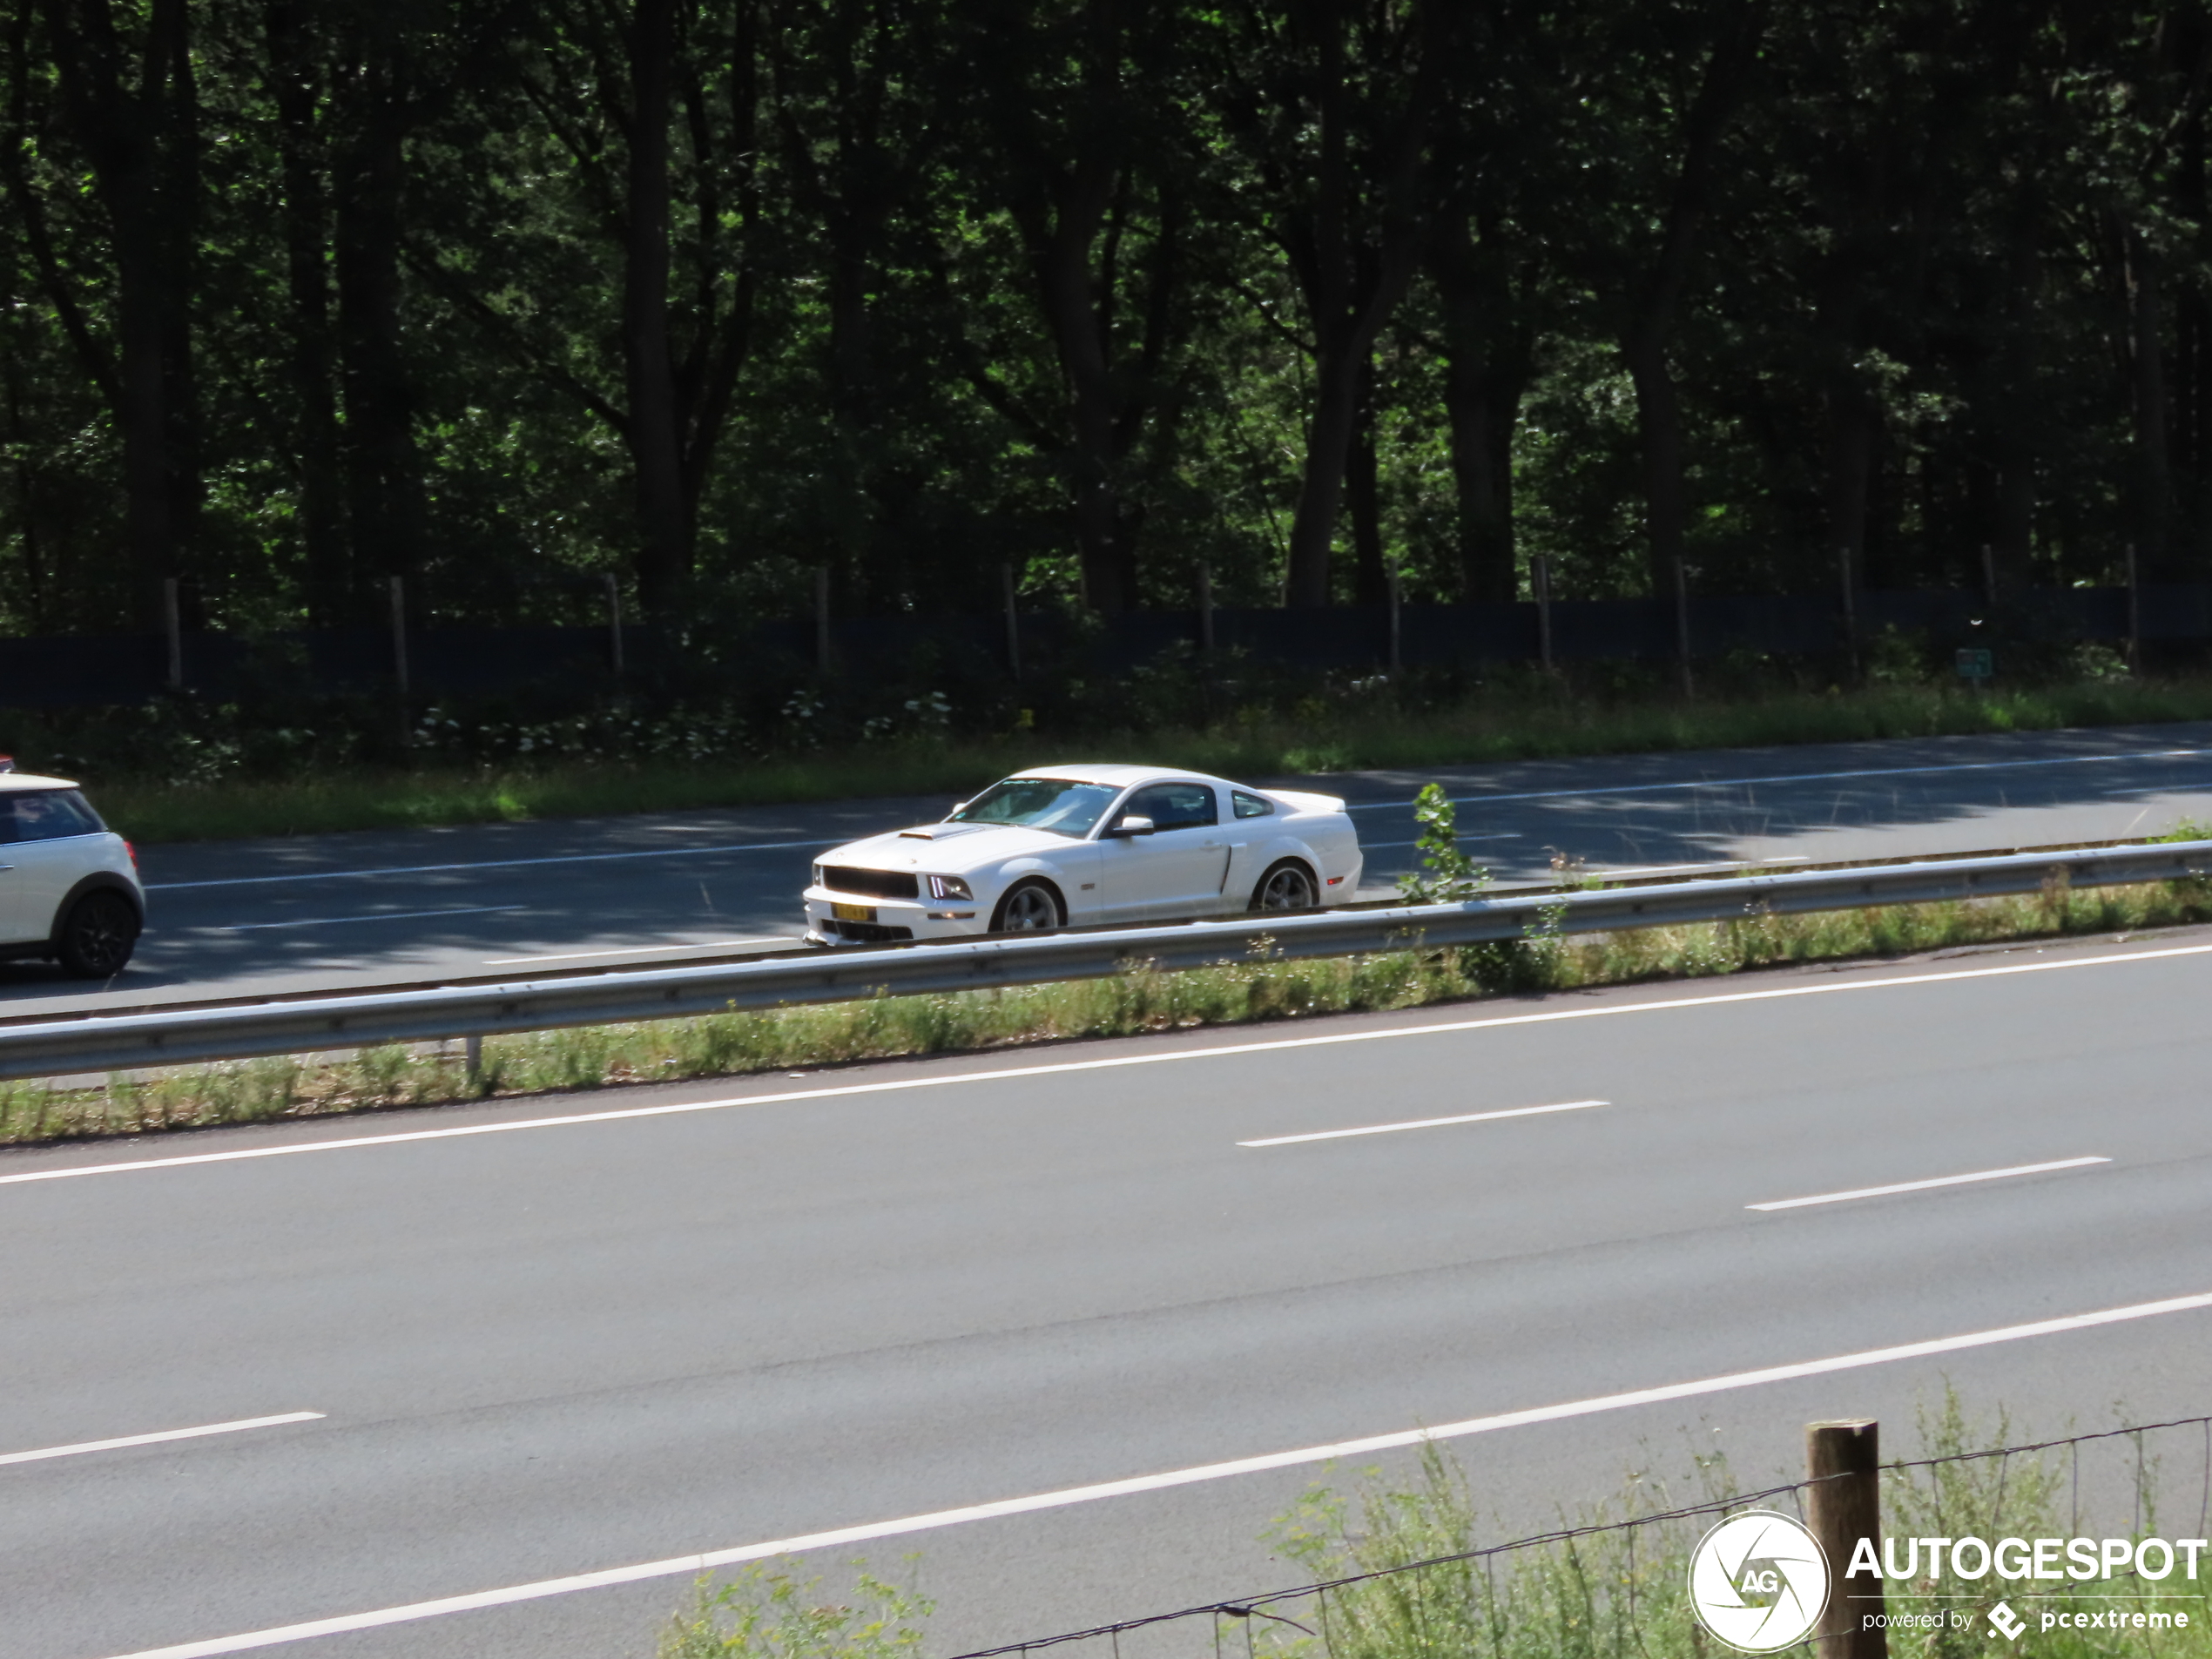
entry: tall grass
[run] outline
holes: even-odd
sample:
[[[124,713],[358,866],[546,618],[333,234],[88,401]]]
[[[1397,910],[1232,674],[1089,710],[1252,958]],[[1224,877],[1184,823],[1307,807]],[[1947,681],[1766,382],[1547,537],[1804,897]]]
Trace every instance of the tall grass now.
[[[1602,700],[1523,686],[1490,691],[1441,708],[1404,707],[1385,699],[1309,701],[1286,712],[1249,711],[1211,726],[1089,731],[1071,738],[1019,730],[995,737],[928,737],[765,758],[599,758],[475,766],[295,768],[280,776],[195,782],[110,773],[96,779],[101,809],[120,833],[144,842],[431,826],[878,796],[960,796],[1003,772],[1081,753],[1137,758],[1231,776],[1258,777],[1377,767],[1428,767],[1540,758],[2035,730],[2212,718],[2212,680],[2141,681],[2116,678],[1973,694],[1926,685],[1880,685],[1828,696],[1764,693],[1717,701]]]
[[[1410,1485],[1370,1479],[1351,1493],[1319,1486],[1271,1529],[1270,1539],[1317,1582],[1365,1574],[1386,1575],[1265,1609],[1305,1629],[1271,1620],[1254,1628],[1269,1659],[1706,1659],[1729,1651],[1698,1629],[1686,1598],[1689,1556],[1720,1509],[1683,1519],[1656,1519],[1673,1510],[1731,1499],[1737,1488],[1723,1460],[1700,1456],[1680,1487],[1639,1474],[1615,1501],[1562,1518],[1561,1527],[1607,1528],[1548,1544],[1398,1571],[1482,1548],[1486,1529],[1465,1474],[1443,1449],[1429,1446]],[[1964,1613],[1939,1629],[1888,1631],[1891,1653],[1928,1659],[1988,1659],[1998,1652],[2028,1659],[2094,1659],[2127,1653],[2159,1659],[2204,1659],[2212,1653],[2212,1610],[2203,1581],[2013,1583],[1951,1577],[1946,1575],[1886,1587],[1889,1614]],[[1892,1470],[1883,1476],[1883,1532],[1892,1537],[2061,1537],[2096,1529],[2139,1539],[2155,1530],[2155,1480],[2140,1481],[2132,1530],[2113,1518],[2070,1514],[2062,1450]],[[2043,1611],[2092,1612],[2148,1588],[2176,1597],[2160,1607],[2188,1612],[2188,1628],[2160,1630],[2040,1629]],[[1940,1406],[1920,1415],[1917,1461],[2003,1447],[2011,1427],[2004,1415],[1976,1424],[1948,1391]],[[2001,1598],[2020,1602],[2031,1628],[2008,1648],[1992,1638],[1987,1615]],[[1764,1504],[1789,1513],[1794,1501],[1785,1494]],[[1785,1651],[1810,1655],[1811,1642]]]
[[[64,1091],[43,1083],[0,1085],[0,1145],[117,1136],[482,1100],[487,1097],[710,1077],[1366,1011],[1396,1010],[1489,996],[1717,975],[1793,963],[1894,955],[1999,941],[2144,929],[2212,920],[2212,884],[2195,880],[2075,892],[2060,883],[2026,897],[1857,909],[1803,916],[1751,915],[1718,923],[1294,961],[1266,954],[1172,974],[1142,966],[1109,978],[1015,988],[896,997],[486,1039],[481,1070],[469,1076],[458,1049],[372,1048],[337,1064],[314,1066],[287,1058],[219,1064]]]

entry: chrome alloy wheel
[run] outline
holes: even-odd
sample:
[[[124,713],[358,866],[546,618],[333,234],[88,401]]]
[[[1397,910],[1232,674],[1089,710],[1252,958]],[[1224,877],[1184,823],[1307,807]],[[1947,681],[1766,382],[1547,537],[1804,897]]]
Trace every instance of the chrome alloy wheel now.
[[[1010,892],[1001,904],[996,926],[997,931],[1030,931],[1056,928],[1061,925],[1058,907],[1050,892],[1037,883],[1024,883]]]
[[[1312,876],[1302,866],[1285,863],[1269,873],[1254,899],[1253,908],[1262,910],[1291,910],[1314,907],[1318,900]]]

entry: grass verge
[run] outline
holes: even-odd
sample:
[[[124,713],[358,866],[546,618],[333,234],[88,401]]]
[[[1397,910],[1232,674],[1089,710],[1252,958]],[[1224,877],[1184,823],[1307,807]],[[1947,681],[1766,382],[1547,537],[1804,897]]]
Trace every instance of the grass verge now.
[[[370,1049],[341,1063],[313,1067],[290,1057],[214,1065],[91,1089],[59,1089],[41,1082],[0,1086],[0,1144],[25,1144],[452,1103],[490,1097],[699,1078],[1363,1011],[1401,1009],[1500,995],[1722,975],[1776,965],[1892,956],[1951,947],[2175,926],[2212,920],[2212,882],[2194,880],[2074,892],[2059,883],[2025,897],[1859,909],[1791,917],[1756,914],[1719,923],[1301,961],[1260,956],[1172,974],[1143,968],[1109,978],[1009,989],[893,998],[487,1039],[481,1071],[469,1076],[458,1051],[415,1053],[398,1045]]]
[[[1263,1535],[1298,1576],[1337,1588],[1187,1618],[1128,1637],[1137,1652],[1244,1651],[1258,1659],[1707,1659],[1730,1651],[1699,1629],[1687,1597],[1690,1554],[1742,1491],[1725,1460],[1708,1445],[1689,1447],[1683,1478],[1670,1480],[1649,1466],[1633,1469],[1614,1501],[1561,1515],[1548,1541],[1488,1544],[1475,1491],[1455,1458],[1431,1442],[1409,1481],[1369,1474],[1348,1492],[1319,1481]],[[2202,1581],[2137,1579],[2123,1568],[2108,1580],[2021,1581],[1958,1575],[1956,1553],[1946,1551],[1940,1573],[1884,1585],[1891,1653],[1927,1659],[1986,1659],[1998,1650],[2026,1659],[2206,1659],[2212,1655],[2212,1611]],[[2003,1414],[1974,1423],[1948,1388],[1940,1405],[1918,1413],[1918,1454],[1883,1475],[1881,1524],[1887,1539],[2059,1539],[2100,1531],[2134,1541],[2160,1535],[2160,1488],[2193,1486],[2194,1446],[2170,1483],[2136,1434],[2088,1443],[2108,1459],[2134,1460],[2132,1527],[2077,1510],[2079,1467],[2066,1447],[2008,1451],[2012,1427]],[[849,1586],[827,1592],[794,1561],[755,1566],[725,1581],[700,1580],[691,1604],[663,1627],[658,1659],[905,1659],[921,1651],[933,1603],[916,1588],[889,1585],[854,1561]],[[2027,1625],[2008,1647],[1993,1642],[1989,1615],[2004,1601]],[[1069,1647],[1079,1659],[1122,1652],[1122,1641],[1095,1638]],[[2074,1619],[2127,1610],[2130,1629],[2074,1628]],[[1759,1507],[1797,1513],[1797,1493],[1768,1491]],[[2178,1527],[2186,1533],[2198,1519],[2193,1493],[2180,1491]],[[2168,1620],[2166,1629],[2132,1629],[2134,1614],[2149,1607]],[[1128,1618],[1150,1611],[1139,1602],[1115,1610]],[[1811,1642],[1781,1652],[1810,1656]]]
[[[92,778],[102,811],[120,833],[143,843],[411,827],[897,795],[961,795],[1008,772],[1082,753],[1135,757],[1235,777],[1443,766],[1545,758],[2013,732],[2212,718],[2212,678],[2155,681],[2111,678],[1973,695],[1941,687],[1889,685],[1828,697],[1797,693],[1681,703],[1596,701],[1541,690],[1497,691],[1443,708],[1401,709],[1384,702],[1313,704],[1293,715],[1246,717],[1209,728],[1094,732],[1075,739],[1023,733],[970,740],[914,739],[758,759],[602,757],[532,765],[513,763],[471,768],[298,770],[282,777],[183,783],[120,774]]]

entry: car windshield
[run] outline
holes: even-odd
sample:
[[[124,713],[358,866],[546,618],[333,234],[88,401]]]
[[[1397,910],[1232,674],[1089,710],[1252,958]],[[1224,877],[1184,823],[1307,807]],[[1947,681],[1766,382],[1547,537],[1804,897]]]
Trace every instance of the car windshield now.
[[[1122,792],[1118,786],[1046,778],[1013,778],[994,785],[951,815],[949,821],[1014,825],[1039,829],[1075,839],[1085,837]]]

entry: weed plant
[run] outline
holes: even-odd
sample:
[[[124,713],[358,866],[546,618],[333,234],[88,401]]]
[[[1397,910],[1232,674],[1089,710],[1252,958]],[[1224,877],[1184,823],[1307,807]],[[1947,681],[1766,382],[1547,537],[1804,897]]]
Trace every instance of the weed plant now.
[[[759,1564],[727,1581],[698,1580],[691,1608],[675,1616],[664,1631],[658,1649],[658,1659],[916,1659],[923,1638],[921,1626],[934,1608],[916,1589],[893,1585],[867,1572],[866,1561],[856,1561],[853,1588],[840,1601],[825,1597],[819,1577],[802,1580],[785,1566]]]
[[[1444,949],[1415,948],[1345,958],[1285,960],[1262,948],[1248,958],[1171,974],[1143,965],[1109,978],[1024,988],[896,997],[486,1039],[480,1070],[469,1076],[457,1048],[375,1047],[327,1067],[282,1059],[225,1063],[66,1091],[42,1083],[0,1084],[0,1144],[21,1144],[455,1103],[489,1097],[727,1076],[1354,1012],[1397,1010],[1483,997],[1729,974],[1750,969],[2095,933],[2125,933],[2212,920],[2212,883],[2194,880],[2076,892],[2058,882],[2028,896],[1784,916],[1754,914],[1725,922],[1561,937],[1555,915],[1527,939]]]
[[[1689,1554],[1723,1510],[1682,1519],[1655,1518],[1732,1498],[1737,1490],[1724,1459],[1694,1455],[1689,1479],[1676,1487],[1639,1471],[1615,1501],[1561,1518],[1558,1529],[1608,1528],[1480,1559],[1448,1561],[1481,1548],[1485,1530],[1466,1477],[1447,1452],[1430,1444],[1410,1484],[1391,1485],[1372,1476],[1351,1494],[1319,1485],[1270,1529],[1270,1540],[1316,1583],[1367,1573],[1385,1575],[1265,1609],[1277,1618],[1254,1622],[1255,1649],[1271,1659],[1702,1659],[1727,1651],[1697,1629],[1686,1596]],[[1892,1628],[1887,1642],[1895,1659],[1988,1659],[1997,1650],[2023,1659],[2204,1659],[2212,1654],[2212,1609],[2204,1581],[2046,1581],[2030,1585],[1952,1577],[1946,1575],[1886,1586],[1889,1614],[1965,1613],[1932,1631]],[[2062,1450],[1891,1470],[1883,1476],[1883,1531],[1891,1537],[2067,1537],[2094,1524],[2068,1514]],[[2003,1414],[1977,1426],[1948,1390],[1941,1406],[1919,1415],[1920,1461],[2005,1447],[2011,1426]],[[2147,1590],[2174,1597],[2157,1605],[2189,1614],[2188,1628],[2161,1630],[2041,1629],[2041,1613],[2094,1611]],[[2001,1649],[1992,1635],[1986,1615],[2008,1595],[2029,1621],[2029,1629]],[[2132,1539],[2156,1534],[2155,1480],[2139,1477]],[[1763,1501],[1787,1513],[1794,1501],[1785,1495]],[[1811,1655],[1811,1642],[1785,1652]]]

